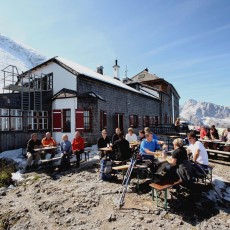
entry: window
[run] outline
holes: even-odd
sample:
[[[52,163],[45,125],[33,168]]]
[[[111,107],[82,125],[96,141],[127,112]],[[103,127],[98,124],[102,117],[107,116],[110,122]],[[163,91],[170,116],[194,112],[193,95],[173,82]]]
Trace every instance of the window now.
[[[164,116],[164,124],[167,124],[168,122],[168,118],[166,113]]]
[[[42,89],[45,90],[49,90],[53,88],[53,73],[49,73],[51,74],[48,74],[43,77],[42,78]]]
[[[138,126],[138,116],[136,115],[130,115],[129,119],[130,123],[130,127],[137,128]]]
[[[85,111],[84,112],[84,130],[91,130],[91,115],[90,117],[91,114],[89,110]]]
[[[11,131],[22,130],[22,111],[17,109],[11,109],[10,112],[10,129]]]
[[[157,127],[158,123],[158,116],[155,116],[155,124]]]
[[[76,131],[80,131],[82,130],[87,131],[91,131],[92,127],[91,123],[92,121],[92,119],[91,110],[82,110],[78,109],[75,111],[76,115],[75,118],[76,122],[75,120],[76,128],[75,126],[76,130]]]
[[[106,112],[101,110],[100,113],[100,130],[106,129],[107,127],[107,113]]]
[[[138,116],[138,125],[140,128],[142,124],[141,120],[142,122],[142,120],[141,116]]]
[[[138,77],[138,79],[140,79],[145,78],[145,74],[140,74]]]
[[[0,131],[8,131],[9,129],[9,109],[0,109]]]
[[[63,124],[63,132],[71,132],[71,109],[64,109],[63,112],[62,120]]]
[[[144,127],[149,127],[150,121],[149,116],[144,116],[143,119],[143,123]]]
[[[31,110],[32,111],[28,111],[28,129],[31,130],[41,130],[48,129],[48,112],[46,111],[41,111],[39,112]]]
[[[125,130],[122,128],[124,128],[123,124],[124,120],[124,116],[125,115],[116,113],[115,116],[114,125],[115,123],[115,128],[120,128],[121,131]]]
[[[154,116],[150,116],[150,126],[154,126],[155,122]]]

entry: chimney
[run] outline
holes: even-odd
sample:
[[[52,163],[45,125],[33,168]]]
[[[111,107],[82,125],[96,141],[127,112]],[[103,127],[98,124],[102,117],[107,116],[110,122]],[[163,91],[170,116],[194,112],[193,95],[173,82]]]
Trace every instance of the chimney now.
[[[114,70],[114,78],[120,80],[119,75],[119,71],[120,65],[119,67],[118,62],[119,61],[115,60],[115,65],[113,66]]]
[[[98,73],[102,75],[103,75],[103,68],[105,67],[101,66],[98,66],[97,69],[97,73]]]

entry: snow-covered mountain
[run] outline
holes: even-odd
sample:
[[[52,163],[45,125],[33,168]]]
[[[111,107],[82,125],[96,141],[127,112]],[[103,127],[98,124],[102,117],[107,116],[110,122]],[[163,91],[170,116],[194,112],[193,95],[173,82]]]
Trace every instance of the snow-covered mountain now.
[[[180,106],[180,117],[184,120],[188,121],[193,124],[196,125],[205,125],[209,126],[212,125],[216,125],[216,127],[230,127],[230,107],[228,107],[217,105],[212,103],[204,102],[198,102],[192,99],[189,99],[184,105]]]
[[[2,70],[8,66],[11,65],[16,66],[18,70],[19,74],[43,62],[48,59],[46,57],[40,54],[35,50],[25,45],[0,34],[0,92],[2,92],[3,82],[3,74]],[[12,67],[8,69],[11,71]]]

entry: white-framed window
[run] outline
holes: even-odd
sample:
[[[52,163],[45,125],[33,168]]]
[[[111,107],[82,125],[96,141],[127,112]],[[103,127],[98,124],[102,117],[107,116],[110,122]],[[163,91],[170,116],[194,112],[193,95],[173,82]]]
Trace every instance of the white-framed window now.
[[[22,130],[22,111],[18,109],[11,109],[10,112],[10,130],[13,131]]]
[[[9,131],[9,109],[6,109],[2,108],[1,110],[0,108],[0,131]]]
[[[28,129],[31,130],[38,130],[48,129],[48,112],[46,111],[39,111],[39,112],[31,110],[32,111],[28,111],[27,117],[28,115]]]

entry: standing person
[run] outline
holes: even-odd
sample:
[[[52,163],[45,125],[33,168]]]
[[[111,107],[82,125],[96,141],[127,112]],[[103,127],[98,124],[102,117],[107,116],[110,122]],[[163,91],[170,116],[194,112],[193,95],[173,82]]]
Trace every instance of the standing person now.
[[[119,138],[119,135],[121,132],[120,128],[116,128],[115,131],[115,133],[112,137],[112,144],[114,144],[116,140],[120,139]]]
[[[76,155],[77,162],[76,163],[76,167],[79,167],[80,165],[80,154],[84,153],[84,140],[81,136],[80,132],[78,130],[75,134],[75,136],[72,142],[72,151],[74,155]]]
[[[116,140],[112,147],[113,150],[115,154],[113,155],[115,155],[115,159],[117,160],[124,161],[129,159],[131,154],[131,150],[129,146],[129,142],[124,138],[124,135],[122,131],[118,136],[119,138],[120,139]]]
[[[190,132],[188,135],[188,139],[190,143],[190,144],[187,149],[188,153],[191,151],[192,153],[193,160],[194,162],[199,164],[205,169],[207,168],[209,163],[208,158],[208,154],[203,144],[199,141],[197,141],[196,134],[194,132]]]
[[[52,137],[50,132],[47,132],[45,137],[43,138],[41,142],[42,142],[42,145],[46,147],[51,146],[57,146],[57,144],[53,137]],[[55,150],[54,149],[50,149],[50,150],[45,151],[45,156],[48,151],[51,155],[51,157],[49,158],[53,158],[55,154]]]
[[[68,139],[68,134],[67,136],[66,134],[62,136],[62,141],[60,143],[61,150],[62,156],[61,163],[61,167],[63,170],[67,170],[70,166],[70,161],[71,147],[71,143]]]
[[[137,141],[137,137],[136,134],[135,134],[133,129],[131,128],[129,128],[128,131],[128,133],[127,133],[125,138],[129,143],[135,141]]]
[[[27,146],[27,163],[26,170],[27,170],[31,169],[32,163],[33,160],[33,165],[36,169],[37,168],[39,160],[40,160],[40,151],[36,151],[33,149],[37,148],[42,147],[42,143],[41,142],[38,138],[36,133],[32,133],[34,134],[31,134],[31,139],[28,141]]]
[[[177,118],[175,122],[175,131],[178,132],[180,131],[180,118]]]
[[[98,149],[106,147],[110,144],[110,140],[107,136],[107,132],[104,128],[102,131],[102,135],[98,140],[97,145]],[[101,159],[102,157],[103,159],[104,155],[103,150],[102,152],[101,150],[99,154]]]

